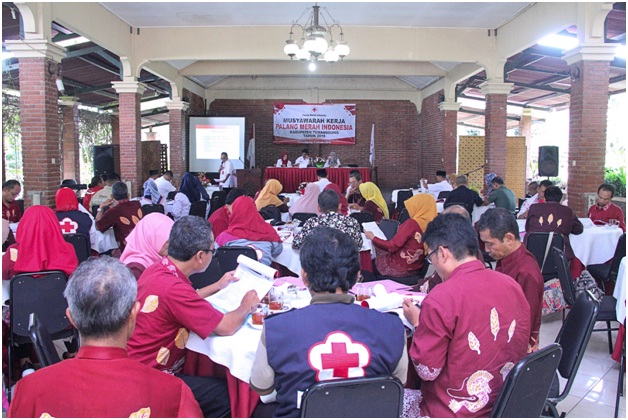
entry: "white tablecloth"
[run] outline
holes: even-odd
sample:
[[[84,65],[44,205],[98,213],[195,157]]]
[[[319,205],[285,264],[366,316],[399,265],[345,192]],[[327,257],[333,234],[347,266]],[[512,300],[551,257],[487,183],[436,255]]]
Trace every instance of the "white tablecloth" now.
[[[626,273],[625,269],[626,263],[626,258],[624,257],[621,262],[619,267],[617,279],[614,290],[613,296],[617,299],[617,303],[616,308],[617,318],[619,322],[625,325],[626,311]]]

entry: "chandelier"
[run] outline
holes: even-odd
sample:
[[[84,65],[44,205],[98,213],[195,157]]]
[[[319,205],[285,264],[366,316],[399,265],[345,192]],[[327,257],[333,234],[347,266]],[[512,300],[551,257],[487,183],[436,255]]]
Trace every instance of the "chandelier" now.
[[[315,70],[316,66],[315,62],[321,59],[329,63],[333,63],[341,60],[348,55],[350,51],[349,47],[344,39],[344,34],[341,26],[330,14],[325,7],[322,11],[316,2],[312,8],[306,8],[299,18],[293,22],[288,39],[284,48],[284,53],[292,59],[296,58],[302,62],[309,61],[310,70]],[[297,42],[293,39],[295,27],[301,30],[301,39]],[[339,39],[335,41],[332,32],[335,28],[339,33]],[[328,24],[326,16],[332,24]],[[321,18],[324,24],[321,26]]]

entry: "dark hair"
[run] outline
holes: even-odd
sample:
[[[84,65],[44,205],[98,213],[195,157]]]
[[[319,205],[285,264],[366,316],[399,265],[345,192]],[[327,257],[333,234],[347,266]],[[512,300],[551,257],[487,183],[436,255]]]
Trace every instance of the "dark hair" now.
[[[355,284],[360,269],[359,250],[355,242],[348,234],[336,229],[321,226],[314,229],[311,235],[306,238],[300,250],[301,265],[307,276],[309,287],[313,292],[327,292],[334,293],[338,287],[345,293]]]
[[[556,186],[551,186],[546,189],[544,193],[545,201],[548,202],[560,202],[563,196],[563,194],[560,188]]]
[[[537,181],[533,181],[528,184],[528,187],[537,188],[538,188],[539,184]]]
[[[221,152],[221,158],[223,154],[224,155],[228,158],[228,153],[226,152]]]
[[[21,186],[20,182],[17,180],[13,179],[5,181],[2,185],[2,190],[8,189],[12,189],[16,186]]]
[[[309,153],[309,150],[307,148],[305,148],[300,151],[303,153],[307,153],[305,154]]]
[[[361,181],[362,179],[360,172],[356,170],[351,170],[349,175],[350,177],[354,177],[357,181]]]
[[[317,169],[316,174],[319,177],[323,178],[327,178],[328,174],[327,175],[327,170],[324,168],[320,168],[322,169]]]
[[[168,255],[176,260],[184,262],[190,260],[194,255],[200,251],[208,252],[211,248],[214,239],[210,224],[206,219],[196,216],[183,216],[176,221],[173,225],[169,236]]]
[[[72,179],[64,179],[61,184],[61,187],[69,187],[77,185],[77,184],[76,180]]]
[[[318,204],[320,208],[321,212],[326,213],[334,211],[338,211],[339,201],[339,196],[335,191],[331,190],[325,190],[319,194],[318,199]]]
[[[233,188],[235,189],[231,189],[227,195],[225,200],[225,204],[227,204],[231,205],[238,197],[246,195],[243,189],[237,188]]]
[[[611,192],[611,198],[613,198],[616,192],[616,188],[614,185],[606,183],[602,183],[598,188],[597,192],[599,193],[601,189],[602,190],[603,190]]]
[[[112,173],[107,175],[107,182],[118,181],[120,181],[120,177],[118,173],[112,172]]]
[[[488,229],[490,236],[499,240],[502,241],[507,233],[512,233],[516,240],[519,240],[519,229],[517,221],[512,213],[503,208],[491,208],[484,213],[483,213],[477,224],[477,229],[479,232]]]
[[[162,174],[165,175],[172,177],[174,176],[172,171],[168,170],[169,171],[166,171]]]
[[[431,250],[435,250],[440,246],[448,248],[456,260],[461,260],[470,256],[476,256],[478,251],[478,241],[477,234],[472,225],[463,216],[453,213],[451,214],[442,214],[438,216],[428,224],[423,239]]]
[[[499,185],[504,185],[504,181],[503,178],[499,177],[500,176],[496,176],[492,179],[491,183],[493,183]]]
[[[117,182],[112,185],[112,195],[115,200],[122,200],[128,198],[128,188],[126,184],[120,181]]]
[[[546,180],[542,180],[539,184],[539,187],[541,187],[541,186],[546,188],[549,187],[554,186],[554,183],[551,181],[547,179]]]
[[[101,176],[102,180],[106,182],[107,180],[108,182],[108,175],[105,173],[104,172]]]
[[[149,170],[149,176],[152,176],[159,175],[159,171],[157,170]]]
[[[92,188],[96,186],[101,182],[103,181],[102,177],[98,176],[93,176],[89,185],[89,188]]]

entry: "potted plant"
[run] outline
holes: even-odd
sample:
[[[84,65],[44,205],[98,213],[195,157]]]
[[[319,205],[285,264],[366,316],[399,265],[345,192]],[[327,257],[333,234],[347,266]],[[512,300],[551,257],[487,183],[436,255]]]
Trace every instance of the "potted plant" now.
[[[318,168],[323,168],[325,164],[326,160],[320,157],[316,157],[312,159],[312,164]]]

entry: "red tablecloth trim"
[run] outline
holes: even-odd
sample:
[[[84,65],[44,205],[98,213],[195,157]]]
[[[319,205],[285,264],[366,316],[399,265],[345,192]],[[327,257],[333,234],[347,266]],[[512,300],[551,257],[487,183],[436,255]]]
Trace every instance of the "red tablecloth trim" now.
[[[613,353],[612,354],[612,359],[618,363],[622,362],[621,361],[621,356],[623,351],[623,347],[625,338],[625,327],[624,325],[620,325]]]
[[[361,270],[373,272],[372,261],[371,252],[369,251],[360,251],[360,262]]]
[[[287,168],[267,167],[264,171],[264,183],[269,179],[276,179],[283,185],[283,192],[288,193],[292,193],[296,192],[298,187],[301,182],[312,182],[317,181],[316,170],[319,168]],[[327,168],[328,176],[329,181],[338,185],[343,192],[347,190],[349,178],[349,173],[353,170],[359,171],[363,182],[370,182],[370,168],[366,167],[351,168],[351,167],[341,168]]]

